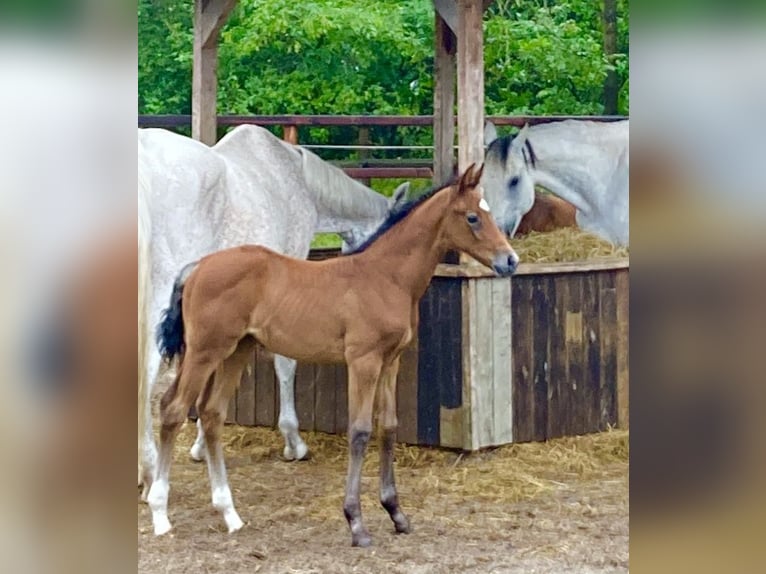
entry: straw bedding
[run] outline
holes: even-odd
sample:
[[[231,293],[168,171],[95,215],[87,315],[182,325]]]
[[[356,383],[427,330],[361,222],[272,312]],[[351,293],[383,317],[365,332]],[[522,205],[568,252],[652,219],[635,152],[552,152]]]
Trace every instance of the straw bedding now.
[[[178,439],[171,477],[170,517],[175,527],[172,537],[152,537],[150,516],[145,504],[139,507],[139,562],[141,571],[266,572],[546,572],[557,571],[602,572],[627,572],[628,540],[627,470],[629,449],[628,432],[618,430],[539,443],[515,444],[471,454],[402,445],[396,447],[396,469],[401,503],[413,522],[414,532],[407,536],[395,536],[388,518],[377,501],[377,450],[374,440],[366,457],[362,483],[362,506],[375,546],[367,551],[350,548],[342,507],[347,459],[346,438],[322,433],[303,433],[312,453],[309,462],[289,463],[280,460],[283,443],[280,433],[272,429],[226,426],[224,441],[231,485],[237,507],[248,526],[233,536],[225,534],[219,515],[212,509],[205,466],[190,462],[187,452],[194,436],[194,425],[188,423]]]

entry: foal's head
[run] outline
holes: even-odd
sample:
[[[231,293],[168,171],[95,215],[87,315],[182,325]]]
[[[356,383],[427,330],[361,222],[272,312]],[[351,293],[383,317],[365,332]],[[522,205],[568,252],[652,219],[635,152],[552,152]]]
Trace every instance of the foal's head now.
[[[517,135],[498,138],[493,125],[488,122],[485,128],[485,143],[488,147],[486,154],[486,168],[483,178],[483,185],[487,199],[492,204],[498,224],[504,232],[513,237],[524,215],[532,209],[535,199],[534,185],[529,169],[535,167],[536,156],[527,136],[528,126],[524,127]]]
[[[485,166],[477,167],[473,163],[460,177],[457,183],[452,186],[449,210],[442,228],[442,232],[450,249],[463,251],[501,275],[510,275],[514,273],[519,262],[519,258],[508,242],[505,236],[496,224],[488,203],[479,184]]]

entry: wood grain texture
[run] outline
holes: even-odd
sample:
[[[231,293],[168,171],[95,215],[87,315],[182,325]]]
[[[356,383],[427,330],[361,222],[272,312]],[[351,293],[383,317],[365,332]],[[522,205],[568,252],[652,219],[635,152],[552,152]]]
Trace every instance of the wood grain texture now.
[[[513,439],[512,362],[512,303],[511,280],[506,278],[488,279],[491,287],[493,346],[492,364],[493,368],[492,390],[493,396],[493,431],[492,444],[497,445],[510,443]]]
[[[577,415],[583,422],[584,432],[593,432],[599,428],[600,393],[601,381],[600,302],[600,284],[598,276],[594,274],[586,274],[583,278],[582,291],[584,380],[581,408]]]
[[[618,329],[617,352],[617,420],[619,428],[629,429],[629,291],[629,273],[626,269],[617,272],[615,285],[617,293],[617,315]]]
[[[541,441],[546,440],[548,429],[549,381],[550,383],[549,358],[551,315],[548,286],[544,280],[536,280],[533,285],[532,291],[533,303],[533,339],[534,343],[533,366],[534,421],[534,429],[533,440]]]
[[[617,298],[614,271],[600,274],[599,279],[601,292],[600,317],[601,343],[601,375],[600,382],[598,430],[605,430],[610,426],[616,426],[617,422],[616,397],[617,375],[618,330],[617,317]]]
[[[533,328],[534,320],[532,286],[532,280],[528,277],[515,278],[511,280],[513,306],[512,310],[513,372],[512,398],[513,404],[513,436],[515,442],[526,442],[534,440],[534,412],[535,408],[534,393],[534,332]]]
[[[418,444],[418,438],[418,368],[419,352],[418,337],[416,333],[411,343],[404,350],[400,358],[400,367],[397,382],[397,399],[398,441],[409,444]]]
[[[250,426],[255,425],[255,352],[251,358],[242,375],[241,382],[236,395],[236,414],[235,419],[238,424],[246,425]]]
[[[566,320],[566,348],[568,372],[569,426],[567,431],[572,434],[583,434],[589,432],[585,415],[588,402],[588,388],[585,380],[587,373],[585,366],[585,332],[583,318],[583,273],[572,273],[564,276],[566,278],[568,295],[565,302]]]
[[[447,182],[451,176],[454,169],[455,116],[454,112],[456,71],[456,39],[453,32],[439,14],[435,10],[435,49],[434,72],[434,106],[433,127],[434,141],[433,164],[433,184],[438,185]]]
[[[336,402],[336,386],[335,365],[331,364],[318,364],[314,366],[314,429],[321,432],[332,433],[335,431]]]
[[[295,381],[295,405],[299,423],[300,430],[307,431],[314,430],[314,406],[315,402],[314,391],[314,373],[315,365],[311,363],[298,362]]]
[[[273,356],[259,347],[256,351],[255,370],[255,389],[256,403],[255,416],[257,425],[275,427],[278,421],[278,411],[276,407],[277,393],[277,385],[275,372],[273,362]]]

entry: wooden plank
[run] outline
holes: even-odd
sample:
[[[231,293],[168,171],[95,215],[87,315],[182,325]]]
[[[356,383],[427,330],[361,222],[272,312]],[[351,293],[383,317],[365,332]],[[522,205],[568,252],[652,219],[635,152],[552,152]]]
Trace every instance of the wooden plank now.
[[[462,174],[472,163],[481,164],[484,159],[483,131],[484,127],[484,70],[483,47],[483,12],[481,0],[458,0],[457,67],[458,84],[457,88],[458,100],[458,171]],[[471,261],[470,256],[460,253],[460,262]]]
[[[217,43],[220,28],[225,22],[236,1],[232,0],[195,0],[194,19],[192,98],[192,137],[210,146],[215,144],[217,137]]]
[[[455,112],[454,114],[456,71],[456,38],[442,17],[435,10],[435,49],[434,72],[434,105],[433,128],[434,145],[433,160],[433,177],[435,185],[446,183],[452,175],[454,168]]]
[[[362,167],[358,168],[344,168],[343,170],[348,176],[356,179],[375,178],[393,178],[414,179],[418,178],[429,179],[433,177],[433,172],[431,168],[427,167],[373,167],[367,168]]]
[[[298,362],[296,373],[295,388],[295,399],[296,413],[298,417],[300,430],[309,431],[314,430],[314,411],[315,399],[314,392],[315,388],[314,381],[314,363]]]
[[[236,421],[238,424],[250,426],[255,425],[255,354],[254,354],[243,372],[240,385],[237,392]]]
[[[587,272],[605,270],[629,269],[629,257],[616,257],[594,260],[554,263],[521,263],[513,276],[560,273]],[[497,276],[492,270],[476,262],[470,262],[458,265],[443,263],[438,265],[434,275],[445,277],[464,277],[468,278],[491,277]]]
[[[548,426],[549,384],[550,379],[549,364],[549,349],[551,316],[548,288],[543,278],[535,278],[532,288],[533,306],[533,338],[534,342],[533,371],[534,419],[534,429],[533,440],[542,441],[547,438]]]
[[[335,422],[336,412],[336,389],[335,364],[318,364],[314,366],[314,389],[315,393],[314,416],[314,424],[315,430],[328,433],[334,433],[336,426]]]
[[[509,443],[513,441],[512,362],[512,319],[511,312],[512,304],[511,281],[505,278],[487,279],[491,286],[492,328],[493,336],[493,353],[492,357],[493,373],[493,444],[498,445]]]
[[[525,442],[534,440],[534,384],[533,380],[534,364],[533,356],[534,348],[533,325],[534,321],[532,291],[531,289],[532,281],[530,277],[514,277],[511,281],[513,306],[512,311],[513,372],[512,398],[513,410],[513,436],[515,442]]]
[[[569,420],[568,430],[569,434],[583,434],[588,432],[587,422],[583,415],[587,389],[585,381],[586,371],[582,301],[583,297],[583,280],[584,274],[579,273],[566,274],[568,295],[566,299],[565,338],[568,372],[568,398]]]
[[[471,417],[473,422],[472,447],[476,449],[494,444],[494,404],[493,389],[494,369],[493,362],[495,335],[493,330],[492,279],[472,279],[468,281],[472,292],[472,323],[473,327],[470,352],[472,362],[471,399]]]
[[[284,125],[283,128],[283,139],[289,143],[297,145],[299,140],[298,137],[298,130],[297,126],[293,125]]]
[[[460,284],[461,292],[461,328],[462,350],[461,359],[463,376],[462,381],[463,439],[462,448],[466,450],[472,450],[473,425],[477,422],[471,418],[471,408],[472,398],[471,387],[472,375],[471,371],[472,367],[470,350],[476,337],[473,331],[471,312],[472,305],[470,301],[471,293],[468,280],[462,280]]]
[[[599,431],[598,414],[600,407],[601,364],[600,337],[600,293],[598,276],[594,273],[587,273],[583,275],[582,290],[582,313],[584,368],[584,377],[580,410],[576,414],[582,421],[583,432],[589,433]]]
[[[549,284],[552,315],[552,321],[550,337],[550,371],[551,399],[549,403],[549,427],[548,438],[566,436],[571,433],[571,400],[566,339],[566,324],[569,274],[560,274],[547,276]]]
[[[227,424],[235,424],[237,421],[237,394],[236,392],[230,399],[227,411],[227,416],[225,422]]]
[[[431,283],[439,286],[440,295],[435,306],[435,317],[434,328],[440,339],[437,361],[439,396],[439,445],[447,447],[463,447],[464,419],[467,415],[463,405],[463,366],[462,362],[463,350],[462,327],[463,322],[462,307],[462,280],[438,278]]]
[[[278,412],[276,407],[277,393],[277,388],[276,377],[273,362],[273,355],[267,353],[260,347],[256,350],[255,369],[255,388],[256,404],[255,413],[256,425],[276,427],[278,420]]]
[[[599,276],[600,287],[601,291],[600,318],[601,346],[601,370],[599,400],[599,430],[605,430],[610,426],[616,426],[617,422],[616,396],[617,384],[617,358],[618,346],[617,299],[614,272],[601,272]]]
[[[198,18],[195,21],[195,26],[199,27],[198,33],[202,43],[206,47],[212,45],[217,42],[220,30],[226,22],[231,11],[237,3],[237,0],[195,0],[195,14]]]
[[[619,270],[616,275],[617,316],[618,328],[617,353],[617,420],[619,428],[629,429],[629,274],[627,270]]]
[[[230,127],[245,124],[267,126],[281,126],[287,124],[299,126],[419,126],[424,127],[434,125],[434,115],[412,115],[408,116],[386,115],[251,115],[219,114],[218,125]],[[520,128],[526,124],[536,125],[567,120],[579,120],[605,122],[623,121],[630,118],[626,116],[553,115],[538,116],[514,115],[516,116],[488,116],[487,119],[497,126],[514,126]],[[143,128],[155,127],[170,128],[191,126],[191,114],[139,114],[137,122],[138,127]]]
[[[435,11],[438,16],[444,21],[450,31],[454,34],[458,34],[458,20],[456,0],[433,0]]]
[[[457,67],[458,84],[457,88],[458,98],[458,137],[459,147],[458,158],[459,170],[461,174],[472,163],[482,163],[484,158],[483,130],[484,126],[484,68],[483,45],[483,8],[481,0],[458,0]]]
[[[431,283],[419,304],[420,319],[418,331],[418,357],[417,414],[417,423],[418,443],[426,445],[438,445],[440,434],[440,420],[439,375],[438,371],[441,346],[441,332],[436,324],[437,318],[438,299],[440,292],[446,285],[446,281]]]
[[[339,434],[344,434],[348,432],[348,376],[346,363],[335,364],[336,404],[335,424],[336,428],[335,432]]]
[[[397,384],[397,401],[398,441],[409,444],[418,444],[418,368],[419,346],[418,336],[416,332],[411,343],[403,350],[400,360],[400,366]]]

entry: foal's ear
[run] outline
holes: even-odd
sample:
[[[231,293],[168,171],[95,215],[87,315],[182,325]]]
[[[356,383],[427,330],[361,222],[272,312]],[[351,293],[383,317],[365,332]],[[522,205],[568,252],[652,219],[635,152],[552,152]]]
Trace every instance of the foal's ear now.
[[[483,162],[477,169],[476,163],[472,163],[466,170],[460,178],[458,186],[458,193],[463,193],[469,188],[478,187],[484,167]]]

